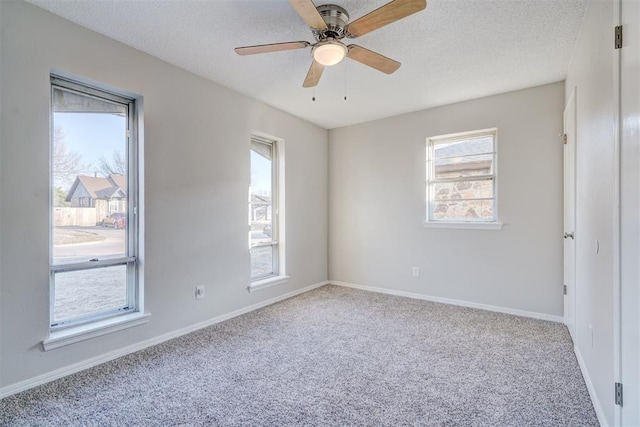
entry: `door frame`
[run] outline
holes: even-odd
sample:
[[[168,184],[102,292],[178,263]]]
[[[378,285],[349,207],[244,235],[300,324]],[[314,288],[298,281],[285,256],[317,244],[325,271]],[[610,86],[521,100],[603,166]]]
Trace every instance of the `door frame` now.
[[[576,242],[575,238],[576,222],[576,199],[577,182],[576,178],[577,162],[576,156],[577,134],[577,88],[573,87],[565,107],[563,114],[563,131],[566,138],[566,142],[563,146],[563,190],[564,188],[563,205],[564,210],[563,219],[563,228],[565,233],[573,233],[574,237],[569,240],[565,237],[563,243],[563,284],[567,286],[567,292],[563,299],[564,315],[564,322],[567,327],[574,342],[576,341],[576,299],[577,291],[576,268]],[[571,265],[567,266],[566,253],[566,245],[570,242],[573,246],[573,253]],[[567,206],[570,202],[572,205],[573,218],[570,217],[571,227],[567,228]],[[573,115],[573,122],[571,128],[568,128],[567,119],[568,115]],[[568,274],[573,278],[573,283],[565,283]],[[572,174],[570,184],[572,188],[568,188],[568,173]],[[567,267],[573,271],[567,274]]]
[[[614,180],[613,191],[614,200],[613,209],[613,234],[612,239],[613,261],[613,378],[615,383],[622,382],[622,376],[621,303],[621,290],[622,286],[621,275],[621,212],[620,205],[621,187],[620,183],[621,175],[621,163],[620,159],[621,141],[620,135],[621,127],[621,49],[614,49],[612,54],[613,68],[613,112],[614,120],[613,133],[614,141],[613,176]],[[613,0],[613,27],[621,25],[622,19],[622,0]],[[622,407],[614,403],[614,426],[622,426]]]
[[[623,383],[623,406],[615,405],[615,425],[625,427],[638,424],[640,420],[640,254],[640,136],[638,117],[640,105],[636,94],[640,88],[640,73],[637,65],[640,61],[640,44],[637,39],[640,32],[640,4],[631,0],[615,0],[613,6],[615,25],[622,25],[624,29],[623,49],[617,49],[614,55],[614,87],[615,141],[616,155],[615,159],[616,185],[614,189],[616,197],[614,224],[614,231],[616,256],[615,260],[614,305],[614,381]]]

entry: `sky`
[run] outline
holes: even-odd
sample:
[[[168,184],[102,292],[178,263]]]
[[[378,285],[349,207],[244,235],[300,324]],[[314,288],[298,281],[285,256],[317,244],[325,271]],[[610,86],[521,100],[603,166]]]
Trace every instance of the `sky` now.
[[[82,162],[87,166],[83,172],[90,175],[99,170],[98,163],[101,157],[111,161],[114,151],[119,151],[124,159],[126,152],[126,117],[113,114],[97,113],[54,113],[54,127],[62,129],[67,150],[79,153],[82,157]]]
[[[255,194],[266,195],[270,195],[271,185],[271,161],[268,160],[251,150],[251,182],[252,192]]]

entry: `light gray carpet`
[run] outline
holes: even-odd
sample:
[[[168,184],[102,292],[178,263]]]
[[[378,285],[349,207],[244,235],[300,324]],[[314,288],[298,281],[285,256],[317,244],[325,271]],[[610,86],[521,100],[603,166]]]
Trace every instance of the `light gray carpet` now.
[[[565,327],[560,324],[337,287],[326,286],[288,300],[33,389],[0,401],[0,426],[73,426],[270,425],[463,426],[594,426],[598,424]]]

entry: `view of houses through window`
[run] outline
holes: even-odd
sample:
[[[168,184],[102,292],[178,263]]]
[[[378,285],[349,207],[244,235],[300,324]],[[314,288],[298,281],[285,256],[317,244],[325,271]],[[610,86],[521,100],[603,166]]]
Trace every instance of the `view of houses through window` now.
[[[497,221],[496,196],[496,129],[435,137],[427,139],[427,221],[452,222],[488,222]]]
[[[135,306],[136,252],[133,217],[130,211],[130,202],[135,199],[129,193],[131,185],[128,181],[131,163],[128,133],[130,129],[132,101],[52,76],[52,145],[51,180],[52,196],[51,219],[51,326],[56,327],[88,321],[97,318],[133,310]]]
[[[276,142],[260,138],[253,137],[251,141],[251,182],[249,194],[249,209],[251,268],[251,280],[257,280],[278,275],[278,237],[277,206],[278,185],[277,178],[277,147]]]

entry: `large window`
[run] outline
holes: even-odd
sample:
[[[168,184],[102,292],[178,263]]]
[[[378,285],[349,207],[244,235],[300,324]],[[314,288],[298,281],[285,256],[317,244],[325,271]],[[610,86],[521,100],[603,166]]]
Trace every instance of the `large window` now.
[[[427,175],[427,223],[488,223],[497,221],[496,177],[496,129],[439,136],[427,139],[426,149]]]
[[[253,136],[251,140],[251,181],[249,195],[249,223],[250,227],[249,236],[251,259],[251,278],[253,282],[281,275],[282,261],[280,255],[279,238],[281,234],[279,216],[279,188],[278,159],[278,141]]]
[[[50,262],[50,323],[53,330],[104,319],[138,310],[138,186],[137,171],[138,159],[136,102],[132,99],[52,75],[51,159]]]

